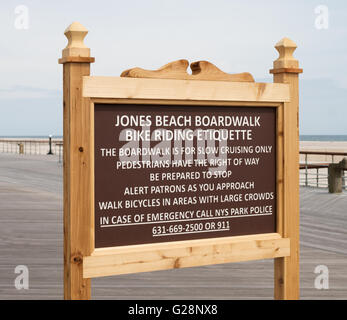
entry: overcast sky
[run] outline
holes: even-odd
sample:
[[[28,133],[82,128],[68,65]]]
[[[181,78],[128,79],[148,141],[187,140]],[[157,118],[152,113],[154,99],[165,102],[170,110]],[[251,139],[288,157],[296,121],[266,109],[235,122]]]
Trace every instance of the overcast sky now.
[[[0,5],[0,30],[1,35],[0,50],[0,135],[62,135],[62,66],[56,63],[67,43],[63,32],[72,21],[80,21],[89,31],[86,42],[96,60],[92,67],[92,75],[119,76],[124,69],[137,66],[154,70],[170,61],[185,58],[190,61],[207,60],[215,64],[224,71],[234,73],[246,71],[252,73],[257,82],[271,82],[272,78],[268,72],[277,56],[274,46],[282,37],[289,37],[299,45],[295,55],[304,71],[300,85],[300,122],[301,134],[347,134],[347,2],[339,0],[314,1],[284,0],[225,0],[193,1],[167,0],[125,1],[87,0],[33,1],[1,0]],[[28,9],[29,19],[28,29],[18,29],[18,17],[23,12],[19,5],[23,5]],[[319,15],[315,10],[320,5],[326,6],[330,15],[321,10],[323,20],[316,21]]]

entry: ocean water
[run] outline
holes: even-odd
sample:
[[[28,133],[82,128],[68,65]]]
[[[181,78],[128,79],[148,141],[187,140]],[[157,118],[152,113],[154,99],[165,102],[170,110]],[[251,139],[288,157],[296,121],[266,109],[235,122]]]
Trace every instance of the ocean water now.
[[[347,135],[300,135],[300,141],[347,141]],[[38,139],[43,139],[47,138],[48,140],[48,136],[34,136],[36,135],[30,136],[32,135],[24,136],[10,136],[0,135],[0,138],[24,138],[31,139],[29,138]],[[53,135],[52,138],[59,139],[63,138],[62,137],[61,135]]]
[[[347,135],[300,135],[300,141],[347,141]]]
[[[7,138],[19,139],[23,138],[30,139],[47,139],[49,138],[48,134],[47,136],[33,135],[22,136],[10,135],[0,135],[0,138],[6,139]],[[60,139],[64,137],[60,135],[59,135],[52,135],[52,138],[55,139]]]

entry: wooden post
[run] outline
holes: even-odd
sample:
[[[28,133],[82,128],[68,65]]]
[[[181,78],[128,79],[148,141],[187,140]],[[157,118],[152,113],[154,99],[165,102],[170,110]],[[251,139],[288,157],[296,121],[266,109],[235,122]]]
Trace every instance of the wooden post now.
[[[329,193],[342,193],[343,189],[343,180],[344,170],[347,170],[347,158],[344,158],[341,162],[337,163],[333,163],[329,164],[328,171],[328,183]]]
[[[284,138],[284,179],[283,183],[284,187],[284,216],[282,220],[282,225],[277,227],[284,238],[290,238],[290,256],[282,258],[275,258],[275,294],[274,292],[275,299],[288,299],[290,300],[299,299],[300,294],[299,279],[299,123],[298,119],[299,101],[299,91],[298,87],[299,79],[299,73],[302,73],[302,69],[299,69],[299,62],[292,56],[297,46],[293,41],[286,37],[276,44],[275,48],[279,53],[279,58],[274,63],[274,68],[270,71],[274,76],[274,83],[286,83],[290,85],[290,102],[284,104],[284,130],[283,134]]]
[[[90,58],[90,49],[85,46],[83,42],[84,38],[88,32],[81,24],[74,22],[66,29],[65,34],[68,39],[68,45],[62,52],[62,58],[58,60],[63,66],[63,90],[64,100],[63,104],[64,126],[64,223],[64,299],[91,299],[91,288],[90,279],[83,279],[83,256],[90,255],[93,249],[93,242],[90,235],[93,224],[91,217],[91,201],[90,197],[91,179],[90,138],[90,100],[82,97],[82,76],[90,76],[90,63],[94,62],[94,58]]]

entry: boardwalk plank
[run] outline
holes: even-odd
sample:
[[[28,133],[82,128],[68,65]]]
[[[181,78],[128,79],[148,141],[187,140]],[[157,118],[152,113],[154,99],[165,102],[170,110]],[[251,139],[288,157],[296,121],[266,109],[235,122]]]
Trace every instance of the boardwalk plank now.
[[[37,156],[0,154],[0,299],[63,299],[63,250],[62,199],[62,168],[56,156]],[[256,299],[273,299],[273,261],[262,261],[228,264],[178,270],[171,270],[103,278],[93,280],[93,298],[98,299]],[[301,188],[300,194],[301,202],[301,298],[306,299],[347,299],[347,192],[340,195],[330,195],[325,189]],[[31,289],[18,291],[14,287],[14,268],[19,264],[28,266],[30,273],[29,283]],[[315,275],[314,270],[317,265],[326,265],[330,269],[330,290],[318,290],[314,288]]]

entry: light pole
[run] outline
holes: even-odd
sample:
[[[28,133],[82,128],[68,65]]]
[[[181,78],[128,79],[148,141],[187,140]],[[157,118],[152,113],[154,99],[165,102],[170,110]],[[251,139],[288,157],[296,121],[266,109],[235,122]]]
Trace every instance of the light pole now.
[[[53,155],[52,148],[52,135],[49,135],[49,150],[47,154],[48,155]]]

